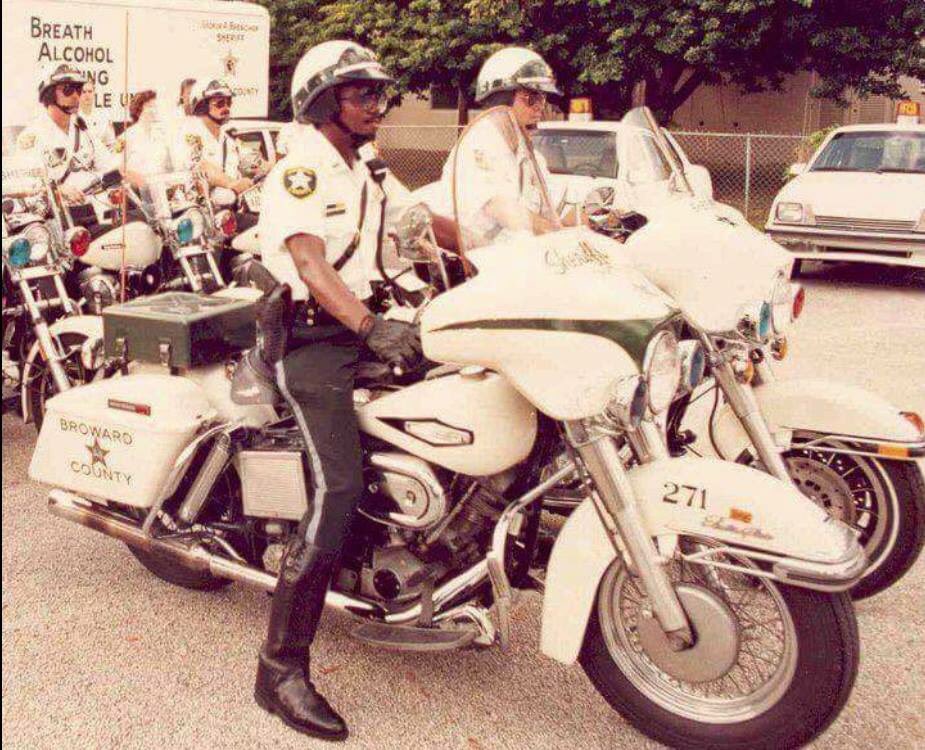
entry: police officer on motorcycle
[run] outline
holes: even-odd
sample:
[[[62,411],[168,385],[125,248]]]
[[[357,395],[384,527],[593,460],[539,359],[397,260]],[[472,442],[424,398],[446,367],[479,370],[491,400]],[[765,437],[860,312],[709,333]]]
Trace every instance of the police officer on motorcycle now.
[[[501,231],[524,229],[535,232],[551,231],[561,225],[547,199],[549,171],[544,156],[533,148],[532,135],[545,110],[549,96],[560,96],[552,70],[539,54],[523,47],[509,47],[497,51],[486,60],[477,76],[475,101],[487,112],[477,118],[449,155],[442,174],[442,200],[451,202],[461,223],[477,245],[493,241]],[[574,216],[564,223],[574,224]]]
[[[229,121],[234,93],[226,82],[216,79],[201,79],[192,84],[189,97],[190,116],[184,118],[176,130],[171,154],[175,170],[201,169],[211,187],[225,188],[240,193],[252,186],[254,181],[240,175],[239,156],[233,139],[221,139],[221,127]]]
[[[39,168],[47,169],[50,177],[57,181],[62,198],[72,206],[86,203],[84,191],[103,173],[121,168],[121,161],[92,132],[79,111],[81,93],[88,78],[78,70],[65,64],[53,68],[39,83],[38,98],[45,111],[37,116],[17,137],[17,152],[35,163]],[[126,177],[135,184],[142,184],[142,178],[127,171]]]
[[[344,740],[348,733],[346,724],[310,682],[309,652],[350,521],[363,490],[361,452],[352,391],[362,349],[384,362],[407,367],[418,358],[421,345],[412,326],[376,315],[367,307],[384,229],[409,202],[407,191],[376,157],[370,145],[386,109],[389,75],[370,51],[350,41],[329,41],[311,48],[298,63],[291,83],[295,125],[287,156],[276,164],[265,181],[260,226],[263,262],[279,282],[289,285],[296,303],[287,354],[274,364],[275,383],[297,419],[308,453],[312,497],[296,535],[287,547],[271,609],[267,638],[260,653],[254,694],[258,704],[298,731],[327,740]],[[452,246],[456,225],[436,216],[433,226],[442,242]]]

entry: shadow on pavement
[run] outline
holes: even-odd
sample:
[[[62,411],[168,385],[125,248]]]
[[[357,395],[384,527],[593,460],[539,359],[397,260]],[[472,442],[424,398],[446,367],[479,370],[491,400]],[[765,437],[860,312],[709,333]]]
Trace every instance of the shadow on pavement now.
[[[803,261],[802,268],[798,278],[802,282],[830,282],[848,284],[856,286],[877,287],[885,286],[904,289],[925,289],[925,269],[854,262],[829,262]]]

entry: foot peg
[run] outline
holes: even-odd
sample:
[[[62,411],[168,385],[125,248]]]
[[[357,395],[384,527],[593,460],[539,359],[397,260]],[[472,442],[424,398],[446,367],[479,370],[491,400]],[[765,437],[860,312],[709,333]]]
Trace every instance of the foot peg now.
[[[372,646],[393,650],[424,652],[435,652],[455,650],[470,646],[479,634],[475,628],[444,629],[436,628],[421,628],[406,626],[394,626],[381,623],[363,623],[352,631],[353,637]]]

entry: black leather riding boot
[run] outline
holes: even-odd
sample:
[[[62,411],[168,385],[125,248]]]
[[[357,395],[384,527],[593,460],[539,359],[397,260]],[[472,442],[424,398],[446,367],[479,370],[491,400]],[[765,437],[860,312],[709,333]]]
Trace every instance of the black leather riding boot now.
[[[315,689],[310,680],[309,667],[309,649],[317,629],[337,555],[296,538],[288,547],[272,602],[267,639],[260,653],[255,688],[255,699],[262,708],[278,716],[293,729],[321,739],[336,741],[346,740],[348,732],[345,722]]]

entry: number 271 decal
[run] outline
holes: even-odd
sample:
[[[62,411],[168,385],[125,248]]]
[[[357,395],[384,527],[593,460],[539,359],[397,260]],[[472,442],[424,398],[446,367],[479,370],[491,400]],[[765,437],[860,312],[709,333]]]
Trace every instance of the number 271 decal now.
[[[666,503],[683,505],[689,507],[698,507],[704,511],[706,508],[706,489],[687,485],[681,485],[671,482],[666,482],[665,485],[666,492],[662,499]]]

